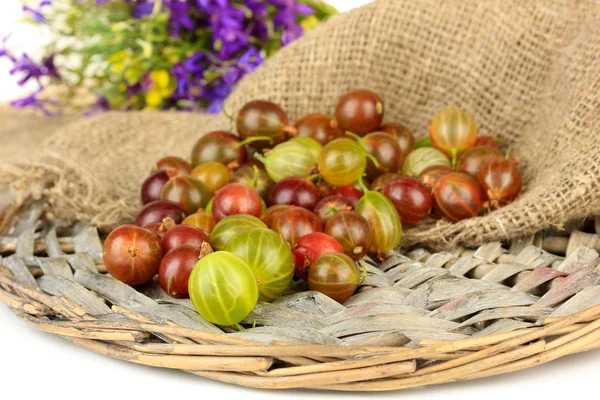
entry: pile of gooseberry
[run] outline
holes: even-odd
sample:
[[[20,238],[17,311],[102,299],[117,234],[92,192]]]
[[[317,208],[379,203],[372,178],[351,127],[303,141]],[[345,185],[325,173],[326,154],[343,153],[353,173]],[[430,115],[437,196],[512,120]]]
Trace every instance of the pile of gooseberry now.
[[[521,175],[506,142],[494,137],[477,135],[477,127],[471,114],[456,108],[445,108],[431,120],[428,137],[416,142],[409,128],[395,123],[384,123],[384,100],[371,90],[356,90],[343,95],[336,106],[334,117],[323,114],[309,114],[291,125],[284,110],[272,102],[260,100],[245,104],[234,119],[237,134],[217,130],[201,136],[194,146],[189,161],[172,155],[159,160],[141,187],[142,208],[133,224],[121,226],[109,234],[104,245],[104,263],[113,277],[131,285],[148,284],[158,273],[158,283],[167,295],[177,298],[190,298],[197,311],[209,321],[222,326],[239,325],[259,301],[271,301],[284,294],[294,279],[306,281],[309,289],[318,291],[341,303],[345,302],[365,279],[366,270],[361,261],[367,254],[383,260],[388,252],[400,245],[403,224],[410,226],[440,218],[456,222],[508,204],[518,196],[521,188]]]

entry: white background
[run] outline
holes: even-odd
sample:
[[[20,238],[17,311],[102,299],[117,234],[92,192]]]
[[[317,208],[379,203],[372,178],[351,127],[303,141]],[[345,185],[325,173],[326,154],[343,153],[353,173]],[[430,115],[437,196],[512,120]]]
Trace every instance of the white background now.
[[[526,399],[561,399],[585,394],[590,398],[599,398],[598,381],[600,377],[600,350],[564,358],[545,365],[517,373],[476,381],[456,383],[433,387],[375,395],[365,394],[331,393],[302,390],[278,392],[247,389],[212,381],[177,371],[162,370],[111,359],[77,347],[55,336],[37,331],[14,317],[6,307],[0,304],[0,399],[24,398],[67,399],[92,398],[167,399],[220,399],[235,396],[242,400],[285,398],[283,399],[358,398],[369,397],[415,399],[459,399],[463,400]],[[0,0],[0,39],[8,32],[13,32],[12,43],[19,44],[23,50],[33,51],[39,43],[41,38],[34,28],[17,24],[21,16],[19,0]],[[11,99],[24,93],[8,76],[9,63],[0,61],[0,101]],[[370,2],[369,0],[328,0],[342,11]]]

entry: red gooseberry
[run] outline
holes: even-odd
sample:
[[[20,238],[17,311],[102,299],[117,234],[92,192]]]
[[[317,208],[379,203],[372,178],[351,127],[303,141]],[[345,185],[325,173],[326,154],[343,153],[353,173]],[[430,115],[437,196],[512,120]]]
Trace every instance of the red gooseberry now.
[[[293,252],[295,267],[295,272],[296,276],[306,281],[308,278],[308,272],[310,265],[314,263],[321,255],[329,253],[343,253],[344,250],[340,243],[332,237],[324,233],[319,232],[315,232],[304,236],[299,239],[294,247]]]
[[[477,176],[477,180],[481,186],[483,192],[487,195],[488,201],[485,205],[486,207],[497,208],[505,205],[511,202],[517,197],[521,190],[522,184],[522,180],[521,175],[514,161],[505,159],[495,159],[488,162],[482,166]]]
[[[158,272],[158,278],[159,284],[165,293],[174,298],[189,298],[188,285],[190,275],[197,262],[206,255],[212,253],[212,249],[209,244],[205,242],[201,245],[185,244],[172,249],[165,254],[160,264]]]
[[[230,215],[243,214],[251,215],[257,217],[261,216],[263,208],[262,200],[256,191],[249,186],[241,183],[229,183],[219,190],[215,196],[212,205],[212,215],[215,222],[217,223],[222,219]]]
[[[274,231],[279,234],[282,239],[287,242],[293,247],[301,237],[314,232],[322,232],[322,225],[318,217],[312,212],[304,208],[292,206],[279,213],[277,218],[273,220],[270,227]]]
[[[481,189],[475,179],[468,174],[456,172],[452,172],[441,177],[433,190],[434,208],[435,212],[440,216],[448,219],[453,222],[457,222],[469,218],[476,216],[481,210],[483,201],[482,200]]]
[[[199,246],[210,241],[205,232],[195,226],[182,224],[170,227],[164,232],[162,240],[162,246],[165,253],[181,245],[188,244]]]
[[[289,177],[282,180],[275,184],[271,191],[269,198],[269,205],[291,205],[301,207],[303,207],[312,211],[321,198],[318,188],[306,178],[294,177]]]
[[[139,226],[133,225],[123,225],[113,230],[106,239],[103,246],[103,260],[108,273],[116,279],[129,285],[140,285],[149,282],[157,273],[163,253],[160,239],[155,234],[148,230]]]
[[[432,206],[432,202],[431,191],[422,183],[416,179],[405,177],[391,182],[385,187],[382,193],[390,199],[394,205],[400,216],[403,224],[413,225],[425,219],[430,213]]]

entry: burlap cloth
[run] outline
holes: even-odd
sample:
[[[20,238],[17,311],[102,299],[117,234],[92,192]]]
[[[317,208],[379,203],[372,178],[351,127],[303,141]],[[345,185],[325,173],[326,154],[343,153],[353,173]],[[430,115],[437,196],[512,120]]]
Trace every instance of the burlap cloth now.
[[[561,227],[569,221],[600,212],[600,3],[596,1],[420,0],[382,0],[337,17],[277,54],[244,80],[225,105],[233,113],[245,102],[259,97],[282,104],[292,120],[311,112],[331,112],[338,96],[351,88],[368,87],[382,94],[387,106],[386,120],[407,124],[420,138],[427,134],[428,123],[438,110],[452,104],[473,113],[482,134],[506,136],[514,145],[514,154],[521,158],[525,184],[523,193],[514,203],[486,215],[453,224],[443,221],[406,231],[404,244],[419,242],[441,247],[515,238],[552,226]],[[2,113],[0,182],[4,189],[9,185],[36,197],[47,196],[52,212],[66,220],[90,220],[104,230],[132,220],[140,206],[139,187],[157,159],[170,154],[188,157],[197,137],[214,129],[233,129],[227,118],[186,113],[114,112],[75,120],[17,117]]]

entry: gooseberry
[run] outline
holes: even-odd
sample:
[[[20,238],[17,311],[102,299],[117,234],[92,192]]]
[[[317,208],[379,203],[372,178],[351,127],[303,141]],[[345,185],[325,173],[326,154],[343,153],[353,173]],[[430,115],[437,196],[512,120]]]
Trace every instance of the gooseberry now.
[[[364,280],[366,276],[366,270],[363,269],[363,274],[362,274],[355,261],[346,255],[337,253],[328,253],[321,256],[311,265],[308,275],[308,284],[310,289],[314,290],[326,295],[336,301],[342,303],[346,301],[353,295],[357,288]]]
[[[204,210],[200,209],[197,212],[186,217],[181,223],[181,224],[194,226],[202,230],[208,235],[210,235],[215,225],[215,222],[211,214]]]
[[[335,186],[341,186],[350,185],[357,181],[364,174],[367,164],[367,157],[373,158],[363,148],[359,143],[353,140],[341,138],[332,141],[325,145],[319,159],[318,164],[319,172],[324,180],[328,183]]]
[[[160,239],[155,234],[148,230],[139,226],[133,225],[123,225],[113,230],[106,239],[103,246],[103,259],[106,269],[111,276],[120,281],[129,285],[140,285],[149,282],[157,273],[163,253]]]
[[[237,182],[238,183],[242,183],[254,188],[260,196],[262,198],[266,198],[274,184],[273,180],[269,176],[265,170],[252,163],[248,163],[243,165],[235,171],[229,181],[231,183]]]
[[[395,173],[387,173],[382,175],[381,175],[375,179],[372,183],[370,187],[370,189],[375,191],[382,192],[383,190],[389,183],[403,177],[399,174]]]
[[[425,169],[434,166],[445,166],[450,167],[451,165],[450,161],[446,156],[446,155],[436,148],[425,147],[416,149],[413,151],[405,158],[402,169],[402,175],[406,176],[415,177],[419,176]]]
[[[352,206],[349,200],[337,195],[333,195],[325,198],[320,201],[315,207],[313,211],[319,218],[324,225],[333,215],[339,212],[344,211],[348,211],[352,210]]]
[[[266,210],[261,217],[261,220],[270,228],[272,224],[275,220],[279,218],[279,214],[284,210],[289,208],[292,206],[286,205],[275,205],[270,207]]]
[[[160,228],[164,225],[163,224],[162,222],[153,222],[143,225],[142,227],[150,231],[155,234],[162,240],[162,238],[165,232]]]
[[[204,243],[208,243],[209,239],[205,232],[198,228],[191,225],[187,225],[181,224],[182,225],[177,225],[167,228],[162,237],[162,247],[165,253],[181,245],[188,244],[199,246]]]
[[[383,125],[379,128],[379,131],[385,132],[391,135],[395,138],[398,145],[401,151],[403,160],[415,147],[415,141],[413,136],[410,130],[405,126],[400,124],[391,123]]]
[[[254,157],[265,165],[266,170],[269,176],[274,182],[278,182],[286,178],[295,176],[298,177],[307,177],[316,169],[319,153],[314,145],[321,146],[310,138],[296,138],[301,140],[291,140],[280,144],[269,150],[263,156],[255,152]]]
[[[252,143],[254,147],[261,149],[267,147],[272,144],[278,144],[285,140],[288,133],[295,133],[295,128],[289,125],[288,118],[285,112],[276,104],[268,101],[260,100],[256,100],[245,104],[239,112],[236,121],[236,126],[239,136],[243,139],[254,137],[264,137],[272,139],[272,142],[263,140]]]
[[[160,171],[165,170],[175,170],[178,175],[189,175],[192,169],[190,163],[183,159],[179,157],[172,156],[168,156],[163,158],[157,162],[156,166],[152,172]]]
[[[212,251],[208,243],[204,243],[200,246],[189,244],[185,244],[172,249],[165,254],[160,264],[158,272],[158,282],[163,291],[170,296],[176,298],[189,298],[188,286],[190,274],[198,261]]]
[[[364,195],[355,206],[355,212],[363,217],[369,224],[373,236],[369,251],[378,255],[380,259],[383,259],[386,253],[399,245],[402,235],[402,225],[399,215],[390,199],[381,193],[369,190],[365,187],[363,187]]]
[[[381,124],[384,114],[384,103],[380,96],[372,91],[363,89],[352,91],[340,97],[336,106],[335,113],[335,118],[338,123],[339,127],[343,132],[350,131],[360,136],[376,131]]]
[[[207,255],[198,261],[190,276],[188,288],[191,301],[198,313],[208,321],[218,325],[227,326],[238,324],[251,312],[256,305],[259,293],[255,277],[251,269],[245,261],[233,254],[221,250]]]
[[[278,182],[272,189],[269,198],[269,205],[292,205],[306,208],[312,211],[321,198],[317,187],[306,178],[294,177],[289,177]]]
[[[210,192],[201,181],[191,176],[185,175],[173,177],[164,185],[161,194],[161,200],[166,200],[171,201],[179,205],[186,214],[193,214],[199,209],[205,207],[212,196]]]
[[[191,175],[201,181],[212,194],[228,183],[232,173],[230,169],[221,163],[212,161],[205,163],[199,165],[193,169]]]
[[[141,190],[141,200],[144,205],[149,203],[160,199],[160,194],[163,187],[168,181],[172,177],[177,175],[177,170],[173,169],[168,169],[166,170],[161,170],[154,173],[145,180],[142,185]]]
[[[330,195],[337,195],[342,197],[348,200],[353,207],[355,207],[357,203],[364,194],[362,190],[352,186],[340,186],[331,191]]]
[[[429,214],[433,205],[432,202],[431,191],[422,183],[416,179],[404,177],[389,183],[384,189],[382,193],[391,200],[401,218],[403,224],[413,225],[425,219]]]
[[[356,260],[362,259],[368,252],[372,242],[372,232],[368,223],[364,218],[353,211],[341,211],[330,218],[325,225],[324,232],[337,240],[342,246],[345,254]]]
[[[500,146],[503,146],[507,144],[506,140],[493,136],[488,136],[482,135],[484,136],[478,136],[476,141],[475,143],[475,147],[480,146],[489,146],[494,148],[500,152],[502,152],[502,147]]]
[[[268,228],[264,222],[257,218],[250,215],[240,214],[238,215],[234,215],[224,218],[215,225],[210,237],[210,244],[214,250],[223,250],[230,239],[237,234],[245,230],[255,228]]]
[[[225,217],[238,214],[247,214],[257,217],[261,217],[263,208],[262,200],[256,191],[249,186],[241,183],[230,183],[223,187],[216,194],[212,206],[212,214],[213,218],[217,223]]]
[[[237,233],[227,244],[224,250],[236,255],[245,261],[253,271],[258,287],[260,301],[271,301],[281,296],[291,283],[294,273],[294,261],[289,245],[283,241],[273,230],[261,228],[254,228]]]
[[[465,151],[473,147],[477,139],[477,128],[474,119],[469,113],[453,107],[449,107],[441,111],[435,116],[430,125],[430,135],[433,146],[446,154],[447,156],[452,158],[452,165],[455,165],[458,156]]]
[[[440,178],[437,185],[433,189],[434,210],[439,216],[444,217],[453,222],[455,222],[476,216],[480,211],[482,207],[482,201],[481,190],[476,180],[468,174],[457,172],[453,172],[445,175]]]
[[[136,218],[135,225],[142,226],[156,222],[162,223],[163,219],[170,218],[176,223],[181,223],[185,215],[184,210],[177,204],[171,201],[157,200],[147,204],[141,209]]]
[[[343,135],[343,132],[339,129],[337,121],[329,116],[322,114],[309,114],[296,122],[297,137],[307,137],[312,139],[323,145],[334,139],[338,138]]]
[[[475,178],[481,168],[486,162],[497,159],[502,159],[503,157],[502,153],[494,147],[488,146],[477,146],[468,150],[462,154],[458,162],[457,169],[461,172],[467,173]]]
[[[278,233],[283,240],[287,242],[293,247],[301,237],[314,232],[322,232],[322,225],[318,217],[313,213],[305,208],[292,206],[280,212],[276,219],[271,222],[271,229]]]
[[[440,178],[445,175],[454,171],[451,167],[447,166],[442,166],[438,165],[429,167],[422,171],[418,178],[420,182],[424,184],[431,192],[435,186],[436,186]]]
[[[514,161],[505,159],[495,159],[488,162],[482,166],[477,176],[477,180],[488,200],[484,206],[494,208],[498,208],[511,202],[517,197],[521,190],[522,182],[521,175]]]
[[[232,134],[222,131],[214,131],[203,136],[198,140],[193,148],[191,158],[193,167],[209,162],[218,162],[232,168],[239,166],[246,160],[246,150],[244,146],[240,144],[240,139]]]
[[[394,173],[399,171],[402,166],[403,159],[402,152],[395,139],[385,132],[372,132],[361,138],[357,136],[355,138],[361,145],[366,152],[373,157],[368,157],[366,169],[367,178],[371,180],[384,173]],[[354,133],[348,132],[347,134],[354,137]]]
[[[308,278],[308,272],[309,268],[321,255],[329,253],[343,253],[344,250],[341,244],[335,239],[329,235],[319,232],[315,232],[301,237],[294,247],[293,252],[296,276],[306,281]]]

